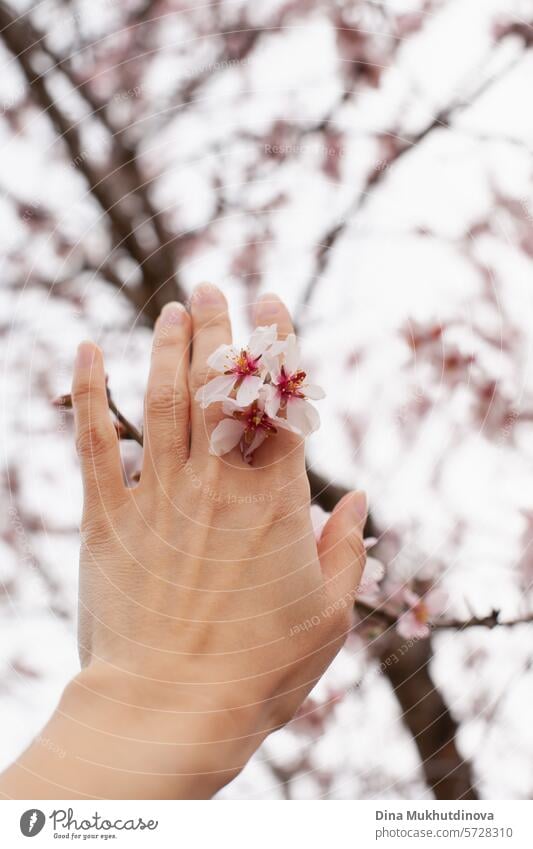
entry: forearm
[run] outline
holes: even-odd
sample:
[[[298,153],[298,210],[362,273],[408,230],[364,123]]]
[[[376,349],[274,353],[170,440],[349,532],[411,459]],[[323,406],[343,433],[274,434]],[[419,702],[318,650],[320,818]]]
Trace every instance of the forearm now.
[[[187,704],[183,712],[152,706],[148,703],[137,704],[118,682],[113,688],[94,686],[94,678],[83,673],[68,685],[54,714],[37,739],[0,778],[0,796],[7,798],[158,798],[210,798],[238,772],[249,756],[240,743],[229,742],[226,718],[221,723],[214,714],[203,717],[190,712]]]

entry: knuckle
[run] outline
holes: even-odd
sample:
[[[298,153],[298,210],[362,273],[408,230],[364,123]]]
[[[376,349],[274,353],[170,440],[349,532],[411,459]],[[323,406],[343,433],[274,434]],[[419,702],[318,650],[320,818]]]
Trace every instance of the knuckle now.
[[[354,561],[358,563],[362,569],[366,560],[366,552],[362,535],[357,531],[353,531],[347,536],[346,540],[350,553]]]
[[[216,374],[209,366],[203,365],[195,368],[192,375],[192,381],[195,392],[207,384]]]
[[[303,508],[307,509],[308,502],[306,499],[305,489],[301,490],[297,487],[287,487],[276,494],[272,501],[271,510],[275,520],[280,520],[301,515]]]
[[[163,460],[170,463],[173,468],[177,465],[179,467],[184,466],[188,458],[188,441],[183,438],[176,430],[168,439],[162,440],[160,445],[156,447],[159,460]]]
[[[103,456],[113,447],[113,436],[109,429],[98,423],[95,423],[87,427],[81,429],[76,439],[76,447],[78,455],[82,458],[93,459]]]
[[[72,399],[74,404],[78,404],[88,399],[92,393],[92,389],[91,385],[89,381],[81,381],[74,384],[72,388]]]
[[[172,384],[168,383],[152,387],[148,389],[146,399],[146,407],[148,416],[173,420],[180,420],[186,416],[189,405],[188,395],[184,391],[179,389]]]
[[[353,600],[349,599],[344,599],[342,604],[336,612],[333,618],[334,632],[345,638],[352,628],[354,620],[353,613]]]

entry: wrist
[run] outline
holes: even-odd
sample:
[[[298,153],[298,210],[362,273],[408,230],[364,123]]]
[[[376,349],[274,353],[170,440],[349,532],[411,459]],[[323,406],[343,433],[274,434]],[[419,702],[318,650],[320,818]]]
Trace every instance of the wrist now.
[[[130,673],[118,672],[108,665],[97,663],[83,669],[67,686],[59,707],[60,714],[80,726],[92,740],[91,747],[100,754],[102,770],[111,769],[115,779],[127,785],[133,774],[137,789],[135,795],[139,798],[210,798],[238,774],[265,736],[257,733],[251,717],[222,706],[210,688],[195,688],[151,682]]]

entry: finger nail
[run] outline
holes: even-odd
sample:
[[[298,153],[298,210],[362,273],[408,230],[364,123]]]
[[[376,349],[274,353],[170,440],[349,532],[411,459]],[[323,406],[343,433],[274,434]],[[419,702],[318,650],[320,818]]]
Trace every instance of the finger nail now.
[[[185,319],[185,308],[180,302],[170,302],[164,306],[161,312],[161,323],[165,326],[179,324]]]
[[[256,317],[266,318],[271,318],[277,315],[279,311],[279,301],[272,295],[264,295],[256,305],[255,312]]]
[[[82,342],[78,347],[76,357],[76,366],[85,368],[92,364],[94,357],[95,350],[93,344],[90,342]]]
[[[207,306],[221,306],[226,302],[223,293],[217,287],[210,284],[201,284],[194,289],[191,300],[191,303],[200,307]]]
[[[368,512],[367,497],[365,493],[361,491],[355,491],[353,494],[349,502],[351,511],[355,521],[360,528],[363,529],[366,522]]]

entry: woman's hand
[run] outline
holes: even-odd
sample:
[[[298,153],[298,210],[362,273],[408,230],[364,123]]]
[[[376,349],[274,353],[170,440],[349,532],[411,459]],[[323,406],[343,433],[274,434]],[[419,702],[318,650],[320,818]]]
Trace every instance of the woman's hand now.
[[[267,440],[254,457],[253,468],[245,463],[237,449],[222,458],[209,455],[209,435],[221,416],[218,404],[203,410],[194,401],[196,391],[210,378],[205,360],[220,344],[232,342],[226,300],[216,287],[202,285],[192,296],[190,316],[180,304],[167,304],[156,325],[145,407],[143,466],[139,485],[130,489],[124,484],[117,438],[108,410],[103,357],[92,343],[81,344],[76,361],[73,392],[78,447],[84,483],[78,643],[83,670],[67,689],[59,709],[64,723],[75,723],[68,732],[73,754],[90,763],[89,774],[63,775],[59,783],[74,795],[93,795],[92,782],[98,774],[98,796],[180,797],[210,796],[237,774],[267,734],[288,721],[339,650],[351,626],[353,601],[365,560],[362,532],[366,516],[365,495],[353,492],[340,503],[328,521],[317,547],[310,519],[310,500],[301,439],[285,430]],[[293,331],[286,307],[274,296],[261,300],[256,309],[257,325],[276,323],[281,337]]]

